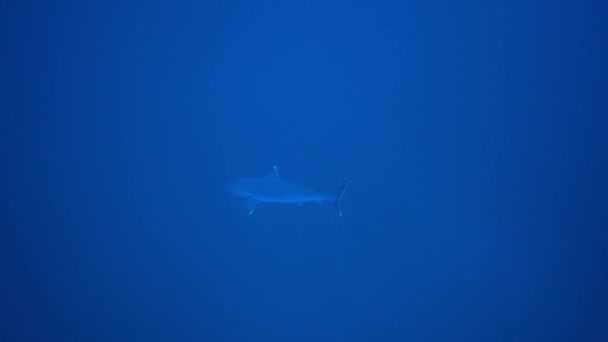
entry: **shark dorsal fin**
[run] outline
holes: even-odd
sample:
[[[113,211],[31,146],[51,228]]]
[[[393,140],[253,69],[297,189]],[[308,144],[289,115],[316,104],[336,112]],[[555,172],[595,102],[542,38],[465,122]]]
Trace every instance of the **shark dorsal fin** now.
[[[276,178],[276,179],[280,179],[279,172],[278,173],[278,168],[275,164],[273,167],[273,172],[272,176]]]

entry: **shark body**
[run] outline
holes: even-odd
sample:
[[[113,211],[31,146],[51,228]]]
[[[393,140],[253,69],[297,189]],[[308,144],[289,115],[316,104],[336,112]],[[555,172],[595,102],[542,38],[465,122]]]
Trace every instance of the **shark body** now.
[[[347,186],[346,180],[335,195],[321,192],[311,187],[293,183],[284,180],[279,176],[278,167],[274,165],[272,174],[264,177],[240,179],[228,185],[228,190],[237,197],[244,198],[247,202],[247,206],[249,211],[249,215],[253,214],[258,203],[273,203],[294,204],[300,206],[306,203],[331,203],[342,217],[342,212],[340,207],[340,203]]]

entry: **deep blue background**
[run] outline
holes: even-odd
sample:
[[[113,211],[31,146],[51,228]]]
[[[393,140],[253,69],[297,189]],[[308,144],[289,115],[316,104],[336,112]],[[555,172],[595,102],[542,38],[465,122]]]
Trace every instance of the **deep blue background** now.
[[[0,9],[1,54],[0,189],[1,231],[0,340],[7,341],[539,341],[608,340],[608,160],[606,8],[590,1],[444,1],[406,2],[256,1],[176,2],[4,2]],[[226,192],[223,185],[236,177],[266,175],[276,163],[285,178],[333,191],[346,175],[353,182],[343,201],[345,217],[339,219],[331,208],[313,205],[300,208],[260,205],[254,216],[246,216],[246,205]]]

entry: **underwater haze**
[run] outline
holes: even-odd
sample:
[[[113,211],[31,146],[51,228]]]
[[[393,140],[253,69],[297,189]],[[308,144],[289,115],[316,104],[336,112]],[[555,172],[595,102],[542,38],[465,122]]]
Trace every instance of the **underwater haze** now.
[[[0,105],[0,341],[608,341],[608,69],[606,7],[601,1],[289,1],[197,1],[147,2],[139,1],[5,2],[0,7],[2,98]],[[273,188],[293,202],[303,198],[313,203],[259,203],[250,216],[247,201],[226,190],[236,180],[270,176],[277,164],[281,178],[308,189],[297,195]],[[315,203],[314,191],[334,196],[347,177],[350,183],[341,200],[341,218],[333,205]]]

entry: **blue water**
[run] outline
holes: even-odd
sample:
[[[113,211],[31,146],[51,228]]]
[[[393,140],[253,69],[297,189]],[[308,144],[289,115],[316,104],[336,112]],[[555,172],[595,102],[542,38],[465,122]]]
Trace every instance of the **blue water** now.
[[[0,31],[3,37],[0,113],[0,341],[608,341],[608,180],[608,101],[605,7],[591,2],[481,1],[374,2],[282,1],[98,2],[11,2],[0,5]],[[286,179],[331,192],[348,176],[351,184],[342,202],[343,218],[330,206],[259,205],[254,215],[247,215],[246,204],[224,189],[232,179],[268,175],[277,164]]]

